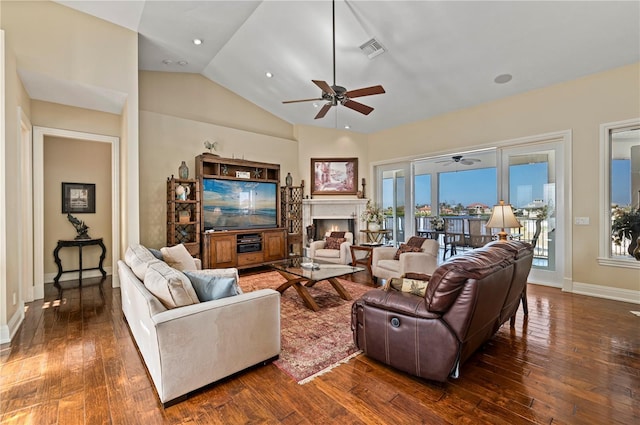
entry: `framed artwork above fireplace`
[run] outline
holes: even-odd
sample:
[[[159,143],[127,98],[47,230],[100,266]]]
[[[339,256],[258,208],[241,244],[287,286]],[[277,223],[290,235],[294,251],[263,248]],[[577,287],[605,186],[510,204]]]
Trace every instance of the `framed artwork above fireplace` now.
[[[344,195],[356,195],[358,190],[358,158],[311,158],[311,195],[335,194]]]

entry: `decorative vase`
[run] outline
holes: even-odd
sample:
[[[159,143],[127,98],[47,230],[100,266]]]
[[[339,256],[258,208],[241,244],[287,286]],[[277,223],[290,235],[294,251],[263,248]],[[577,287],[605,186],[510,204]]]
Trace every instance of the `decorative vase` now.
[[[183,160],[178,170],[178,174],[180,179],[188,179],[189,175],[189,171],[188,167],[184,161]]]
[[[629,253],[637,260],[640,261],[640,236],[635,235],[638,236],[634,239],[632,239],[632,243],[630,245],[628,249]],[[635,247],[633,247],[634,243],[635,240]]]
[[[381,227],[379,223],[373,222],[368,222],[368,230],[374,232],[375,232],[379,231]]]
[[[290,173],[287,173],[287,175],[285,179],[286,185],[287,187],[291,187],[293,182],[292,181],[292,177]]]

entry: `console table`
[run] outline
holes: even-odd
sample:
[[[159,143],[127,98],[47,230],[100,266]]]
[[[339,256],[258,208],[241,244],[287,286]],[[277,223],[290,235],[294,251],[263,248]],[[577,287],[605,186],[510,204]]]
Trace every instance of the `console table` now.
[[[380,244],[383,242],[383,239],[387,238],[391,235],[392,231],[391,229],[382,229],[377,231],[363,230],[359,230],[366,235],[367,243]]]
[[[59,271],[54,279],[54,286],[60,290],[61,288],[59,281],[60,278],[63,273],[79,272],[79,286],[82,287],[82,273],[84,269],[85,271],[92,270],[100,270],[103,277],[106,277],[106,272],[103,268],[103,262],[106,256],[106,248],[101,237],[94,239],[87,239],[59,240],[53,254]],[[79,255],[79,268],[72,270],[63,270],[62,263],[58,255],[61,248],[65,248],[66,247],[77,247]],[[98,245],[102,250],[98,267],[87,268],[83,268],[83,259],[82,250],[84,246]]]

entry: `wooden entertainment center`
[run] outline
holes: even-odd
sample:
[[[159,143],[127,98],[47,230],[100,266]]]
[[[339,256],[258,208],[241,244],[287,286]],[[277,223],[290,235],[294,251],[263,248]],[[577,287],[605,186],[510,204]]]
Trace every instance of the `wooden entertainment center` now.
[[[204,191],[204,179],[210,178],[220,181],[241,181],[274,183],[276,187],[276,227],[240,229],[207,229],[205,225],[205,196],[201,196],[202,211],[201,218],[201,239],[202,243],[201,256],[204,268],[246,268],[259,266],[269,262],[283,259],[287,256],[286,247],[287,229],[281,226],[280,195],[280,165],[238,159],[222,158],[216,155],[206,153],[196,157],[196,177]]]

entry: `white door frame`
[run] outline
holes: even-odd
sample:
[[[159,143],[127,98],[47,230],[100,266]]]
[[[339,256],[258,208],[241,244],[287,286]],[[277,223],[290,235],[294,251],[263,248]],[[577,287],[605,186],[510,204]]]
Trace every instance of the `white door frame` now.
[[[20,254],[21,262],[19,269],[19,298],[21,303],[34,301],[34,277],[33,224],[33,195],[23,195],[20,200],[20,210],[18,226],[19,226],[20,236],[18,242],[18,249]],[[25,194],[32,194],[32,180],[33,176],[31,167],[32,149],[32,124],[22,108],[18,106],[18,131],[20,162],[19,166],[20,184],[20,193]]]
[[[120,222],[119,203],[120,197],[119,174],[119,137],[101,135],[76,131],[34,126],[33,131],[33,240],[34,266],[34,299],[40,299],[44,297],[44,146],[45,136],[49,136],[88,141],[111,143],[112,209],[112,245],[111,249],[112,259],[112,287],[120,286],[117,277],[117,262],[120,257]]]
[[[509,188],[509,156],[544,150],[555,152],[553,164],[555,179],[555,236],[554,240],[555,246],[554,258],[549,258],[549,262],[554,260],[555,270],[548,270],[532,268],[529,278],[531,282],[560,288],[566,291],[570,291],[572,287],[570,256],[571,231],[570,194],[570,183],[566,180],[570,179],[571,170],[566,158],[567,146],[570,142],[571,135],[569,132],[560,133],[555,137],[550,139],[546,137],[519,145],[501,148],[499,164],[502,180],[498,198],[508,200]]]

